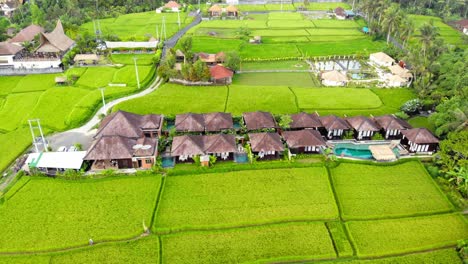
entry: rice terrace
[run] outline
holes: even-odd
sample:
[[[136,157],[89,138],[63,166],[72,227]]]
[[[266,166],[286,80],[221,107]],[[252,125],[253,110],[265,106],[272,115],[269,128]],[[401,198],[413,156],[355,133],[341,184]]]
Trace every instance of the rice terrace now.
[[[468,263],[468,101],[466,95],[468,63],[468,6],[463,1],[393,0],[278,1],[274,0],[178,1],[34,1],[0,0],[0,263],[370,263]]]

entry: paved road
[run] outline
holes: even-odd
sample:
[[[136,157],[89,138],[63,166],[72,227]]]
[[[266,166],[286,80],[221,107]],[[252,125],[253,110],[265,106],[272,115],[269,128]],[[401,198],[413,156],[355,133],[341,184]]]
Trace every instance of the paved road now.
[[[185,34],[188,30],[197,25],[202,21],[201,14],[198,14],[192,22],[188,25],[182,29],[180,30],[174,35],[170,38],[164,41],[164,48],[163,46],[161,61],[163,60],[166,54],[166,51],[174,47],[179,39]]]
[[[101,114],[105,114],[110,109],[116,105],[122,102],[133,99],[137,98],[142,97],[154,91],[158,88],[162,81],[158,76],[155,81],[148,88],[144,90],[139,93],[120,98],[110,102],[106,102],[106,107],[102,106],[90,120],[84,125],[80,127],[63,132],[51,135],[47,137],[53,150],[55,150],[61,146],[66,146],[68,147],[77,143],[82,144],[84,149],[86,149],[91,145],[92,139],[95,133],[95,128],[99,123],[101,121],[99,117]]]

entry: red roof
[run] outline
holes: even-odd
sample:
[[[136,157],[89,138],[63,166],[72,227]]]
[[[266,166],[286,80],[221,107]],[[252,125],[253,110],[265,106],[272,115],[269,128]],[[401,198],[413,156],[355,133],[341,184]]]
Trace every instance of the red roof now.
[[[221,79],[231,77],[233,76],[233,71],[221,65],[216,65],[210,68],[210,74],[212,78],[217,79]]]
[[[180,6],[177,2],[173,1],[168,1],[170,2],[166,3],[164,7],[169,8],[179,8]]]

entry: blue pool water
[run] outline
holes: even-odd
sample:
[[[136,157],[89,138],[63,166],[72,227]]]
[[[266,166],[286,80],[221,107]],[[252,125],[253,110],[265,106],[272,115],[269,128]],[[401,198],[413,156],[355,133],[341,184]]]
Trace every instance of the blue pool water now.
[[[162,160],[162,167],[165,168],[170,168],[174,167],[175,163],[174,165],[175,162],[173,157],[163,157]]]
[[[248,162],[248,158],[246,153],[235,153],[234,156],[234,161],[237,163],[246,163]]]
[[[373,159],[372,153],[369,149],[369,145],[372,145],[370,144],[363,144],[341,143],[337,143],[339,144],[335,144],[334,154],[338,156],[338,157],[343,155],[347,157],[349,157],[368,160]],[[394,148],[393,151],[395,153],[396,157],[399,157],[399,152],[397,148]]]

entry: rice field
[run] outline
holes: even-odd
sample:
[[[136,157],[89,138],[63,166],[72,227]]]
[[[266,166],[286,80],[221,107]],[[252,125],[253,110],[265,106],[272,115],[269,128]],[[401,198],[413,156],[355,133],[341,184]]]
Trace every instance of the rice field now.
[[[14,159],[26,149],[31,140],[31,134],[29,130],[25,129],[28,125],[28,119],[40,119],[42,127],[49,133],[66,130],[83,124],[94,112],[96,108],[102,103],[101,94],[98,88],[105,87],[104,94],[106,101],[138,91],[135,72],[132,60],[126,55],[115,55],[117,60],[124,65],[120,67],[79,67],[71,68],[62,74],[39,74],[20,76],[0,76],[1,85],[0,90],[0,138],[5,139],[0,141],[0,169],[1,173]],[[141,85],[150,81],[154,74],[153,66],[145,65],[154,55],[149,56],[142,55],[138,57],[143,63],[137,66]],[[65,86],[55,85],[55,77],[62,75],[79,78],[76,83]],[[124,83],[127,87],[108,87],[109,83]],[[129,66],[124,63],[131,63]]]
[[[441,18],[432,16],[414,15],[410,15],[410,18],[414,21],[416,30],[415,36],[411,41],[417,42],[420,35],[419,29],[423,24],[428,22],[433,21],[435,27],[439,28],[440,37],[444,39],[445,43],[463,47],[466,47],[466,44],[463,44],[462,33],[458,31],[450,26],[444,23]]]
[[[193,34],[193,51],[198,52],[210,52],[215,53],[221,51],[238,50],[243,61],[272,60],[280,58],[288,58],[295,59],[305,57],[314,57],[318,56],[367,54],[382,50],[386,44],[382,41],[374,41],[360,31],[363,21],[322,19],[310,19],[299,13],[283,12],[273,12],[268,14],[250,15],[245,20],[215,20],[205,21],[190,30],[188,34]],[[245,39],[241,39],[238,31],[241,27],[249,29],[249,37],[262,36],[262,44],[257,45],[249,44]],[[326,10],[334,4],[322,5]],[[312,6],[323,3],[311,3]]]
[[[392,166],[375,166],[345,163],[332,170],[333,183],[338,194],[342,215],[344,219],[355,219],[396,217],[400,217],[432,213],[449,212],[454,209],[438,188],[422,166],[417,162],[408,162],[403,164]],[[375,185],[383,185],[377,189]]]
[[[212,227],[235,226],[246,224],[254,224],[292,220],[313,220],[334,219],[339,217],[325,168],[318,167],[316,168],[267,170],[263,171],[244,171],[219,174],[215,173],[202,175],[195,177],[176,176],[167,178],[165,184],[154,228],[158,231],[163,230],[171,230],[192,229]],[[216,206],[212,207],[215,201]]]
[[[432,179],[426,175],[418,161],[409,161],[401,164],[367,165],[356,163],[344,163],[330,170],[318,164],[286,168],[268,168],[266,163],[261,169],[251,167],[229,172],[221,172],[194,170],[192,175],[185,173],[181,175],[112,176],[108,178],[69,181],[59,179],[22,177],[5,195],[6,201],[0,204],[0,219],[3,228],[0,240],[0,263],[104,263],[111,259],[113,263],[232,263],[265,263],[291,261],[299,262],[318,261],[337,263],[460,263],[454,247],[458,240],[468,238],[468,223],[460,213],[445,213],[438,211],[428,211],[423,215],[413,216],[421,212],[420,192],[426,192],[425,202],[430,205],[438,204],[442,197],[434,194]],[[374,199],[390,211],[401,212],[403,203],[412,204],[403,208],[415,212],[403,217],[385,213],[382,219],[347,219],[349,205],[355,202],[349,195],[352,188],[355,193],[369,193],[365,198],[370,210],[380,210],[373,205]],[[408,186],[413,188],[414,200],[398,194],[398,190],[409,190]],[[139,236],[145,226],[152,229],[151,235]],[[396,195],[392,196],[378,189],[392,189]],[[412,181],[423,173],[425,177],[416,183]],[[90,237],[97,245],[86,246]],[[44,248],[53,251],[38,254]],[[66,251],[55,252],[63,248],[70,248]],[[384,198],[390,202],[381,203]],[[373,188],[362,189],[366,185]],[[98,243],[109,239],[108,243]],[[30,252],[24,255],[17,252]],[[352,208],[358,212],[362,209]]]
[[[90,238],[95,241],[106,240],[112,240],[133,237],[143,233],[143,222],[150,226],[152,213],[161,181],[159,176],[111,178],[99,180],[85,180],[74,182],[56,179],[40,178],[33,178],[3,204],[0,208],[0,222],[2,222],[2,235],[0,239],[0,252],[32,251],[63,248],[71,246],[87,245]]]

